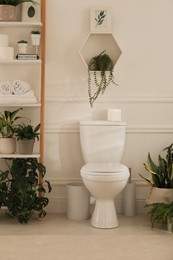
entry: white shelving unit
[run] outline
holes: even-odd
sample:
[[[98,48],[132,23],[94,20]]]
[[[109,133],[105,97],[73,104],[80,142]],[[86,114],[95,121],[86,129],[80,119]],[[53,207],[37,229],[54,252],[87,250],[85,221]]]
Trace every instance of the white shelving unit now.
[[[22,155],[17,152],[14,154],[0,154],[0,158],[39,158],[40,161],[43,162],[44,156],[44,95],[45,73],[45,28],[46,6],[46,0],[41,0],[41,22],[0,22],[0,34],[8,34],[9,38],[10,47],[14,47],[16,57],[17,51],[17,41],[22,39],[21,37],[25,38],[26,37],[30,38],[30,30],[41,30],[41,40],[39,54],[39,60],[0,60],[0,81],[12,81],[17,79],[26,81],[30,83],[34,91],[38,97],[38,103],[31,104],[22,102],[16,104],[11,102],[4,104],[0,103],[0,111],[9,110],[11,111],[17,109],[17,107],[23,107],[22,116],[28,116],[31,120],[33,125],[41,123],[40,134],[40,140],[38,145],[36,145],[36,152],[34,149],[34,153],[30,155]]]

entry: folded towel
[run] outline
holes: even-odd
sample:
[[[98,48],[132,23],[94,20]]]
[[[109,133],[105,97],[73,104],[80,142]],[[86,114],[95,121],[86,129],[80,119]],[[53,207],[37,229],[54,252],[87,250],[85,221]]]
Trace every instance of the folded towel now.
[[[31,90],[26,93],[21,95],[15,95],[13,94],[5,95],[0,92],[0,105],[5,104],[37,104],[38,102],[38,100],[33,91],[34,90]]]
[[[14,80],[16,81],[13,81],[12,86],[12,90],[15,95],[18,94],[16,95],[21,95],[28,92],[31,88],[30,84],[27,82],[18,80]]]
[[[12,87],[10,83],[8,82],[0,82],[0,92],[5,95],[6,95],[12,94],[13,90],[12,92]]]
[[[5,98],[5,99],[0,97],[0,105],[9,105],[14,104],[12,105],[19,104],[22,106],[23,105],[38,104],[38,100],[35,98],[36,99],[32,98],[27,98],[24,100],[20,98],[17,98],[13,97],[9,99]]]

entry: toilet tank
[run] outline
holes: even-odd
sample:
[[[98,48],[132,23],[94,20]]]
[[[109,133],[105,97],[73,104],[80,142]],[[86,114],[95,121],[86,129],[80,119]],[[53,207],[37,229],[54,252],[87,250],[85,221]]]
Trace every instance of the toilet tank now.
[[[90,121],[80,121],[80,140],[82,152],[85,163],[92,162],[120,162],[122,157],[124,147],[125,137],[125,129],[126,125],[124,122],[104,121],[96,121],[92,120]]]

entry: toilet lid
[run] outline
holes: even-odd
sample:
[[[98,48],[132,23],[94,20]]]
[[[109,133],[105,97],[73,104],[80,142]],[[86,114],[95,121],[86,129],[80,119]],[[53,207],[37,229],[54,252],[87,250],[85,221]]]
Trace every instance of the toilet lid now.
[[[129,173],[128,167],[125,166],[125,165],[118,163],[110,163],[100,162],[98,163],[88,163],[84,165],[81,169],[81,175],[86,175],[84,174],[95,176],[114,176],[118,177],[119,174],[122,177],[127,177],[128,179]]]

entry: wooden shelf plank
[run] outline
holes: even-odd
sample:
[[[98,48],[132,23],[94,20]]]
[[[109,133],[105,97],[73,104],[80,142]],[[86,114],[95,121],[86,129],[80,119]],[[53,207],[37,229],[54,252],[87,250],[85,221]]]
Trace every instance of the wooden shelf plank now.
[[[39,108],[41,107],[41,103],[32,104],[22,103],[10,104],[6,103],[8,104],[3,103],[5,104],[0,104],[0,107],[7,107],[5,106],[10,107],[32,107],[30,108],[34,107],[32,108],[36,107],[40,107]]]
[[[8,158],[40,158],[40,154],[0,154],[0,158],[5,158],[3,159]]]
[[[0,28],[14,28],[12,27],[17,28],[15,27],[19,28],[23,28],[26,27],[30,28],[35,27],[41,27],[42,25],[42,23],[40,22],[31,22],[33,23],[29,22],[24,22],[19,21],[15,22],[0,22]]]
[[[19,60],[13,59],[15,60],[0,60],[0,64],[9,64],[7,65],[13,64],[17,65],[24,64],[41,64],[42,61],[40,60]]]

